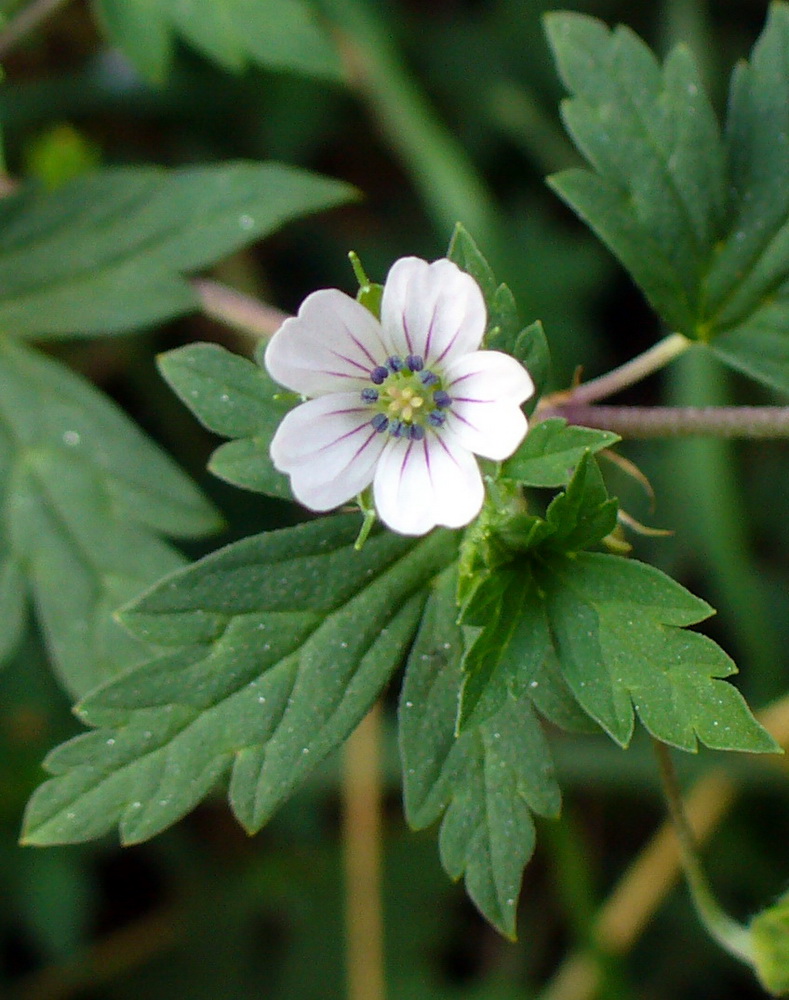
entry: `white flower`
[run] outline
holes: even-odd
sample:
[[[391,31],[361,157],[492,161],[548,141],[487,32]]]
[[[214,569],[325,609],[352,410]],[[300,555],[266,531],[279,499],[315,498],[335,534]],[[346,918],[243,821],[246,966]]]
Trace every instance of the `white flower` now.
[[[308,296],[296,316],[285,321],[267,346],[264,363],[274,380],[309,399],[284,416],[270,446],[275,468],[289,475],[294,496],[309,509],[324,512],[345,503],[371,484],[377,515],[390,529],[405,535],[422,535],[438,525],[456,529],[470,522],[481,510],[485,491],[475,455],[499,461],[511,456],[527,432],[527,421],[519,406],[535,391],[529,374],[513,357],[497,351],[478,351],[486,326],[486,308],[476,281],[446,258],[433,263],[410,257],[396,261],[385,280],[380,324],[363,305],[338,290],[320,290]]]

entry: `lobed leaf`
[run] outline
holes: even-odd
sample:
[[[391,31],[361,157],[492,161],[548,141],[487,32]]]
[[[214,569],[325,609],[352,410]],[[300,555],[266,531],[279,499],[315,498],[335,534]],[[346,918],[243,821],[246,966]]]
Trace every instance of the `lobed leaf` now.
[[[218,528],[218,516],[187,477],[106,398],[69,369],[10,339],[0,340],[0,444],[3,490],[1,542],[5,552],[0,575],[0,610],[9,642],[19,631],[28,592],[35,602],[60,679],[77,697],[139,656],[142,647],[113,621],[111,611],[183,561],[176,551],[162,541],[161,534],[192,538]]]
[[[352,195],[349,186],[279,164],[238,163],[166,171],[155,167],[106,169],[80,178],[51,193],[29,185],[0,202],[0,329],[15,336],[34,337],[117,333],[134,330],[198,308],[198,297],[184,277],[269,233],[291,219],[342,203]]]
[[[754,47],[750,63],[738,64],[732,77],[726,137],[729,153],[733,199],[729,238],[721,247],[711,267],[707,285],[709,323],[712,349],[726,363],[784,392],[789,392],[789,187],[789,4],[773,3],[764,31]]]
[[[662,68],[647,47],[627,28],[608,29],[595,19],[575,14],[551,13],[545,23],[560,73],[572,96],[563,106],[565,126],[592,169],[566,171],[549,179],[556,192],[587,222],[626,267],[669,327],[706,343],[727,364],[773,387],[789,393],[789,148],[789,4],[772,3],[764,31],[754,48],[750,62],[738,65],[732,75],[728,120],[723,140],[690,55],[681,47],[672,51]]]
[[[284,499],[292,499],[288,479],[274,468],[269,453],[270,443],[278,425],[291,405],[283,396],[281,388],[271,380],[263,368],[214,344],[191,344],[159,356],[159,367],[168,383],[204,426],[217,434],[237,439],[220,446],[209,461],[209,471],[234,485]]]
[[[616,503],[609,498],[593,457],[586,451],[567,489],[555,497],[543,518],[522,514],[498,529],[510,540],[510,558],[479,571],[466,589],[460,622],[472,630],[462,664],[464,676],[459,715],[460,730],[472,727],[498,707],[507,692],[528,693],[544,715],[561,725],[577,728],[578,711],[568,707],[569,700],[624,747],[631,739],[636,713],[653,737],[692,752],[699,742],[716,749],[769,752],[778,746],[753,717],[736,689],[724,680],[737,671],[733,662],[711,639],[686,629],[710,616],[713,609],[655,568],[622,557],[586,551],[602,542],[616,522]]]
[[[514,938],[516,910],[523,870],[533,851],[535,836],[532,814],[558,816],[560,797],[547,744],[526,696],[508,691],[492,714],[485,721],[456,737],[457,693],[462,677],[458,666],[463,644],[461,629],[456,623],[455,582],[449,573],[431,595],[408,664],[400,701],[400,736],[406,814],[409,824],[418,830],[441,818],[440,847],[442,864],[452,879],[464,876],[468,893],[485,917],[504,934]]]
[[[181,38],[228,71],[239,72],[251,64],[338,81],[341,75],[339,59],[326,30],[320,23],[307,0],[94,0],[98,16],[111,40],[123,50],[144,76],[155,82],[163,82],[169,72],[176,37]]]
[[[726,205],[725,158],[718,125],[690,53],[681,46],[673,51],[662,68],[641,39],[621,25],[612,32],[594,18],[571,13],[552,13],[546,16],[546,29],[562,79],[572,95],[561,107],[567,130],[593,170],[572,170],[552,177],[549,182],[624,263],[668,325],[683,332],[695,330],[701,309],[702,284],[712,249],[722,229]]]
[[[370,539],[360,553],[353,549],[359,518],[342,515],[247,539],[227,547],[162,581],[126,611],[122,619],[138,637],[166,651],[92,693],[79,708],[83,719],[100,728],[61,746],[45,762],[55,776],[39,788],[29,803],[24,836],[28,843],[72,842],[98,836],[118,823],[124,842],[144,840],[173,823],[205,796],[223,776],[230,775],[230,806],[249,832],[256,831],[308,773],[351,733],[400,661],[419,620],[425,584],[455,556],[456,540],[449,532],[437,532],[417,542],[384,532]]]

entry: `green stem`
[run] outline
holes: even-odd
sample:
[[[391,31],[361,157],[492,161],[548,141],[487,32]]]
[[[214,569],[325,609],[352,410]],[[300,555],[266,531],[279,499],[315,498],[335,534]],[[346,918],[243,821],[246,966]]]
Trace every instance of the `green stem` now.
[[[539,413],[540,420],[559,415],[573,424],[613,431],[624,438],[639,439],[676,437],[711,436],[718,438],[789,438],[789,407],[710,406],[706,407],[652,407],[606,406],[577,404],[572,396],[568,402],[541,407]]]
[[[17,41],[36,27],[42,21],[68,0],[34,0],[14,16],[0,33],[0,58],[4,58],[13,47]]]
[[[753,960],[750,936],[748,929],[732,919],[722,910],[713,893],[702,867],[692,831],[685,814],[679,785],[668,747],[655,739],[654,744],[660,770],[661,780],[671,819],[679,843],[681,863],[698,917],[710,935],[723,949],[749,966],[753,967]]]
[[[460,220],[487,251],[498,245],[499,222],[494,202],[462,145],[438,117],[428,100],[405,66],[388,29],[370,3],[359,0],[320,0],[320,6],[337,29],[349,81],[368,104],[386,140],[399,156],[409,171],[438,229],[449,233]]]

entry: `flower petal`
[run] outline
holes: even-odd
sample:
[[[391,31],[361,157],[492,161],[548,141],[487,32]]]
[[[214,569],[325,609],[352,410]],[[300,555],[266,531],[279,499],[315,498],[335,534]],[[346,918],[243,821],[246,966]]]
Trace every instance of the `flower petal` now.
[[[391,529],[404,535],[423,535],[437,525],[458,528],[470,522],[480,511],[484,497],[484,489],[479,469],[473,456],[466,449],[454,447],[441,435],[430,433],[421,442],[390,438],[379,459],[373,484],[376,509],[381,520]]]
[[[308,397],[346,391],[369,384],[371,370],[382,363],[389,354],[382,345],[380,324],[366,308],[339,290],[325,289],[314,292],[305,299],[296,317],[288,318],[270,340],[265,353],[265,365],[272,378],[285,387]]]
[[[445,428],[459,444],[478,455],[495,460],[502,460],[510,456],[517,448],[527,431],[527,421],[519,406],[534,393],[534,387],[531,378],[525,368],[511,356],[496,351],[477,351],[458,359],[445,368],[445,388],[452,400]]]
[[[390,355],[398,355],[404,358],[409,355],[421,356],[428,368],[435,364],[444,364],[479,347],[486,328],[486,310],[481,290],[473,278],[447,259],[440,259],[430,264],[418,258],[408,257],[397,260],[390,270],[385,283],[382,302],[382,318],[383,338]]]
[[[271,456],[276,468],[290,476],[292,490],[297,500],[314,511],[330,510],[351,499],[369,485],[373,478],[376,462],[386,442],[386,436],[375,432],[370,423],[370,410],[361,404],[357,393],[338,393],[305,402],[286,414],[275,434],[270,447]]]

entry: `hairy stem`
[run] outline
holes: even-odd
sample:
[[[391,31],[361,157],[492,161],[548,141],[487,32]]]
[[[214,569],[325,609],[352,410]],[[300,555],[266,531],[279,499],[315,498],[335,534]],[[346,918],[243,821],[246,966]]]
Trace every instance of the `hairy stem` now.
[[[69,1],[67,0],[34,0],[14,16],[0,33],[0,58],[4,58],[17,42],[21,38],[32,30],[58,7]]]
[[[692,341],[679,333],[672,333],[661,340],[651,348],[619,367],[601,376],[567,390],[555,393],[545,399],[543,403],[545,407],[552,408],[557,405],[572,404],[588,404],[607,398],[655,373],[692,346]]]
[[[555,415],[567,419],[569,423],[612,431],[625,438],[638,439],[699,436],[706,435],[721,438],[789,438],[789,407],[712,406],[708,407],[653,407],[607,406],[578,404],[573,393],[566,401],[540,407],[539,414],[541,420]]]
[[[746,928],[730,918],[721,908],[712,891],[702,867],[695,840],[685,813],[681,792],[669,748],[659,741],[653,741],[661,775],[662,784],[670,815],[679,844],[681,863],[697,914],[710,935],[726,951],[751,967],[753,963],[750,935]]]
[[[385,986],[382,900],[381,895],[381,796],[379,758],[381,735],[381,708],[377,703],[353,734],[346,745],[343,778],[343,825],[346,881],[346,962],[348,981],[347,1000],[385,1000]]]

